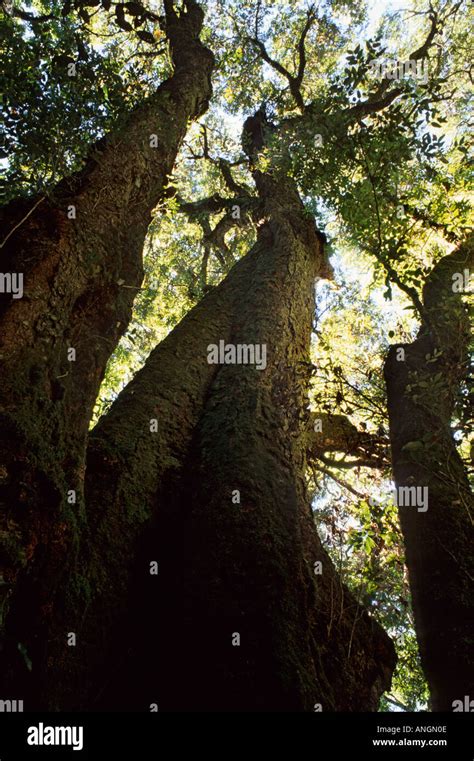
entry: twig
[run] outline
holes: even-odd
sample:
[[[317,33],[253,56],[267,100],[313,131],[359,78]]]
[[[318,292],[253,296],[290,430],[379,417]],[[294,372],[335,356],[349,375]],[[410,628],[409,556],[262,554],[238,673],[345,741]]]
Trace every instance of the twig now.
[[[43,195],[33,206],[28,212],[23,219],[18,222],[8,234],[0,245],[0,248],[2,248],[11,236],[27,219],[45,198]]]

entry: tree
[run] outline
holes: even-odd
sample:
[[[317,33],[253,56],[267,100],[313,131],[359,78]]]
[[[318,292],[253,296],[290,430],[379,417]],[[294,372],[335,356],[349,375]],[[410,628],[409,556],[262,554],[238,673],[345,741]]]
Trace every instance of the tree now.
[[[90,417],[108,359],[129,322],[133,300],[142,280],[142,249],[151,213],[164,194],[173,165],[190,119],[201,115],[211,94],[210,78],[214,55],[199,42],[203,13],[199,6],[190,0],[179,15],[171,2],[165,3],[166,28],[175,70],[148,100],[134,109],[123,125],[94,145],[82,169],[61,181],[48,196],[14,200],[3,209],[2,266],[6,272],[21,273],[25,286],[25,298],[19,299],[4,291],[1,296],[2,422],[3,574],[9,584],[15,584],[19,575],[28,579],[23,592],[28,621],[40,627],[51,614],[51,597],[69,553],[76,546],[85,521],[83,491],[86,445]]]
[[[418,336],[411,344],[395,345],[390,349],[385,366],[394,479],[399,489],[426,490],[427,504],[421,511],[410,499],[398,504],[406,548],[406,558],[410,577],[415,618],[423,667],[430,686],[433,710],[450,710],[473,678],[470,612],[473,564],[472,551],[472,516],[473,498],[465,468],[456,447],[451,426],[459,393],[468,373],[469,322],[462,296],[468,286],[466,277],[473,265],[472,237],[455,251],[439,261],[428,277],[423,290],[423,321]]]
[[[198,138],[191,135],[189,169],[174,163],[189,120],[201,114],[210,92],[211,55],[199,41],[203,13],[190,1],[180,13],[168,1],[163,25],[174,55],[174,74],[130,114],[124,126],[100,143],[101,161],[90,158],[81,173],[63,181],[48,198],[10,203],[11,222],[5,242],[10,266],[21,270],[34,232],[41,225],[39,256],[33,262],[34,298],[5,300],[4,337],[12,352],[5,373],[4,495],[8,498],[7,577],[11,585],[3,660],[8,684],[21,684],[32,705],[51,708],[142,709],[154,703],[171,710],[375,710],[395,665],[393,646],[377,622],[367,614],[367,586],[348,591],[316,534],[306,486],[312,468],[314,493],[321,497],[321,474],[364,501],[367,497],[340,468],[387,468],[387,439],[383,429],[367,431],[335,413],[344,401],[342,368],[334,354],[335,404],[306,410],[314,369],[310,354],[315,279],[331,277],[326,236],[318,230],[326,214],[311,198],[318,198],[339,216],[339,232],[371,256],[391,298],[392,285],[422,308],[416,285],[416,249],[421,233],[398,215],[399,207],[445,232],[443,214],[412,207],[420,184],[445,181],[429,164],[443,142],[427,137],[423,112],[433,118],[448,95],[442,60],[427,84],[384,77],[374,82],[372,63],[384,52],[378,38],[352,50],[342,76],[334,69],[339,48],[349,42],[332,17],[338,11],[277,7],[281,26],[275,34],[267,4],[230,3],[211,40],[220,54],[215,87],[235,113],[254,112],[245,122],[241,152],[216,126],[222,99]],[[191,302],[204,296],[155,350],[88,435],[87,430],[106,363],[129,321],[131,305],[142,280],[141,250],[154,205],[166,199],[170,219],[188,217],[190,230],[184,258],[177,257],[171,235],[159,267],[171,283],[181,276]],[[409,57],[415,64],[429,58],[442,29],[456,28],[459,3],[430,10]],[[424,637],[422,603],[428,579],[413,567],[409,532],[403,520],[410,572],[424,593],[414,598],[415,618],[428,678],[434,685],[430,664],[437,664],[436,640]],[[387,542],[389,516],[364,504],[364,553]],[[148,283],[136,301],[146,319],[154,305]],[[105,191],[116,216],[94,216]],[[93,254],[88,278],[77,270],[78,256]],[[51,301],[54,325],[34,322]],[[178,128],[155,128],[156,113],[167,117]],[[201,260],[195,273],[196,230],[201,227]],[[407,163],[394,186],[393,159]],[[450,199],[460,212],[454,236],[465,219],[462,202]],[[390,423],[393,444],[397,423],[392,404]],[[19,327],[20,346],[12,343],[12,326]],[[346,463],[333,457],[336,451],[353,457]],[[370,385],[371,403],[384,405]],[[466,540],[465,527],[459,527],[459,544]],[[374,540],[373,524],[385,526]],[[354,20],[361,11],[348,3]],[[72,648],[66,631],[81,645]],[[395,445],[394,475],[399,480]],[[96,354],[91,372],[90,347]]]

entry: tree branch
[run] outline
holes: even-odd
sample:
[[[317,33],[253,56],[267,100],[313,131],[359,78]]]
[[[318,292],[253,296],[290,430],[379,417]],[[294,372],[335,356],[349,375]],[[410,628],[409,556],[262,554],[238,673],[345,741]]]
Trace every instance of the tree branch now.
[[[345,112],[348,116],[359,118],[382,110],[392,103],[397,97],[403,93],[403,87],[397,87],[386,92],[392,83],[392,79],[384,78],[376,91],[369,96],[367,100],[349,108]],[[416,50],[410,54],[409,59],[417,61],[425,58],[433,42],[434,37],[438,33],[440,25],[440,19],[438,13],[430,7],[429,16],[431,24],[428,34],[423,44]]]
[[[233,215],[234,207],[238,206],[242,209],[244,220],[256,208],[258,199],[249,196],[229,198],[225,198],[216,194],[210,197],[193,202],[187,202],[176,196],[179,205],[179,209],[191,219],[199,224],[203,231],[203,245],[208,248],[206,262],[206,266],[212,246],[222,266],[227,268],[233,264],[235,260],[229,248],[225,242],[225,234],[242,221],[242,217],[237,218]],[[209,216],[222,211],[226,212],[212,229],[209,221]]]
[[[307,10],[307,19],[302,31],[298,44],[298,53],[299,57],[298,70],[294,80],[298,87],[299,88],[301,86],[304,76],[306,65],[306,46],[305,44],[307,35],[316,19],[316,15],[314,6]]]
[[[246,38],[259,50],[261,58],[288,81],[290,92],[302,114],[305,110],[305,105],[300,89],[304,76],[306,65],[306,48],[305,44],[307,35],[316,19],[316,15],[314,5],[307,12],[307,18],[302,30],[297,46],[298,56],[298,66],[296,75],[294,75],[278,61],[270,56],[264,43],[257,36]]]
[[[366,166],[368,177],[371,185],[377,219],[377,231],[378,243],[377,248],[369,248],[370,251],[376,259],[385,269],[390,280],[396,284],[410,299],[417,310],[420,318],[425,319],[425,313],[423,304],[415,288],[404,283],[394,268],[382,253],[382,227],[378,201],[377,189],[368,159],[361,141],[359,144]]]
[[[334,481],[340,486],[348,491],[357,497],[361,499],[367,499],[367,495],[362,493],[357,490],[343,479],[337,476],[331,471],[319,465],[313,465],[312,467],[313,471],[317,471],[330,478]]]
[[[251,193],[245,186],[236,182],[231,171],[232,167],[241,165],[247,163],[247,159],[243,158],[232,162],[222,157],[213,157],[210,152],[209,148],[208,133],[207,127],[204,123],[202,126],[203,146],[203,150],[202,154],[196,154],[190,146],[188,146],[194,160],[198,160],[205,159],[219,168],[226,186],[229,190],[237,195],[247,196],[250,197]]]
[[[367,458],[362,458],[355,460],[350,460],[348,461],[344,459],[338,460],[328,458],[323,455],[319,455],[319,459],[325,464],[336,469],[349,469],[357,467],[363,467],[379,469],[390,465],[389,461],[383,461]]]
[[[319,460],[338,467],[351,467],[362,464],[360,460],[343,465],[336,461],[325,459],[325,452],[340,452],[357,457],[363,455],[364,462],[370,462],[365,467],[382,467],[388,463],[387,456],[388,441],[383,437],[375,435],[369,432],[360,430],[344,415],[317,412],[311,413],[307,429],[306,446],[306,451],[308,459],[313,462]]]
[[[420,222],[426,227],[439,231],[448,242],[459,244],[461,239],[457,234],[448,229],[448,224],[440,222],[431,217],[427,210],[419,207],[415,207],[408,203],[404,203],[402,199],[398,199],[395,195],[386,194],[386,198],[393,203],[401,202],[404,212],[413,219],[418,222]]]
[[[41,23],[56,19],[56,21],[59,17],[52,13],[48,14],[35,16],[31,13],[22,10],[18,8],[12,8],[10,12],[12,16],[28,22],[33,24],[37,23]]]

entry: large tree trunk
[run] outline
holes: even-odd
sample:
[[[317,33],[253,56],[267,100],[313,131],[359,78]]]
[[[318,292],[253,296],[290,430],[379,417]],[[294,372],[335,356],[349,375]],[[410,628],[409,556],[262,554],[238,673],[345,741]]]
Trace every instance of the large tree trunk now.
[[[239,711],[312,711],[317,704],[325,711],[376,710],[381,693],[388,688],[395,661],[393,645],[383,631],[343,586],[317,536],[305,487],[306,404],[304,363],[308,356],[314,304],[314,282],[323,265],[323,247],[312,220],[305,212],[292,180],[254,173],[262,204],[257,243],[219,287],[210,292],[153,353],[90,436],[85,489],[89,533],[84,538],[80,564],[64,598],[65,618],[56,629],[47,689],[37,698],[53,707],[128,710],[146,710],[155,702],[162,710]],[[260,370],[254,365],[208,363],[208,346],[222,340],[229,344],[266,344],[267,368]],[[65,629],[78,633],[77,648],[66,647]],[[149,573],[152,561],[159,562],[159,575]]]
[[[424,323],[416,340],[412,344],[391,346],[385,366],[394,479],[397,487],[428,487],[428,510],[419,510],[416,505],[399,506],[401,526],[404,537],[416,628],[422,664],[430,688],[433,711],[452,710],[453,700],[461,700],[473,690],[474,672],[472,621],[474,564],[473,498],[463,464],[456,448],[451,427],[455,399],[461,382],[468,372],[469,323],[460,293],[453,289],[453,275],[473,268],[473,243],[472,239],[440,261],[431,274],[424,289]],[[441,352],[435,360],[435,351]]]
[[[49,619],[55,616],[56,590],[68,558],[72,558],[85,524],[83,491],[87,434],[92,412],[107,361],[129,322],[133,300],[142,280],[142,249],[152,211],[163,195],[178,151],[190,121],[204,111],[211,92],[212,54],[199,42],[203,13],[194,0],[188,0],[180,16],[166,1],[166,32],[170,42],[174,73],[147,102],[132,113],[121,128],[98,143],[82,171],[58,184],[50,197],[13,202],[3,210],[4,231],[1,270],[24,274],[24,298],[0,295],[0,432],[1,572],[10,589],[10,635],[3,656],[13,665],[20,658],[18,644],[24,647],[38,672],[47,655],[44,643]]]

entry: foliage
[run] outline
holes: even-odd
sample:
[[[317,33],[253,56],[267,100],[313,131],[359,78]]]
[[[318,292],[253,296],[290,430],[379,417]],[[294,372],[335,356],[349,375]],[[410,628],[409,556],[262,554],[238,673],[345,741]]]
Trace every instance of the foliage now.
[[[94,416],[99,418],[156,344],[209,289],[217,285],[253,242],[258,218],[253,183],[240,139],[243,119],[260,107],[265,110],[272,132],[260,166],[289,173],[296,179],[307,208],[331,241],[334,281],[317,286],[310,396],[312,410],[346,414],[358,428],[387,442],[388,428],[382,367],[390,342],[412,341],[418,327],[421,290],[432,267],[473,224],[468,200],[473,167],[466,158],[471,74],[466,55],[469,40],[467,4],[440,0],[428,7],[415,1],[407,12],[377,17],[375,4],[336,0],[313,5],[298,0],[207,0],[204,38],[217,57],[213,101],[201,124],[191,127],[169,185],[168,199],[151,223],[145,254],[145,280],[136,300],[133,321],[110,362]],[[6,168],[5,197],[51,191],[58,178],[80,167],[89,145],[140,103],[168,73],[161,4],[34,0],[26,14],[52,16],[41,22],[7,12],[0,28],[6,132],[1,154]],[[307,475],[315,496],[315,517],[326,544],[347,584],[396,639],[399,662],[391,694],[380,707],[419,710],[426,706],[427,692],[418,661],[400,531],[393,504],[378,509],[369,503],[370,497],[389,490],[389,467],[348,466],[346,457],[338,457]],[[396,83],[400,93],[384,106],[364,110],[365,102],[379,103],[390,89],[374,75],[373,61],[385,57],[403,61],[425,44],[435,10],[440,26],[423,57],[430,71],[426,82],[409,76]],[[468,455],[468,390],[460,389],[456,422],[459,451]],[[311,18],[305,39],[305,66],[295,97],[295,86],[302,58],[296,42]],[[77,76],[68,76],[69,64],[75,64]]]
[[[0,87],[3,94],[4,129],[0,146],[0,158],[6,159],[6,173],[1,185],[2,203],[19,195],[50,191],[58,180],[79,167],[90,145],[113,126],[117,126],[130,109],[142,100],[161,77],[167,65],[159,59],[159,48],[150,46],[148,42],[137,42],[133,35],[118,33],[106,3],[87,2],[74,8],[56,0],[34,0],[30,16],[44,16],[47,20],[35,23],[4,12],[0,29]]]

